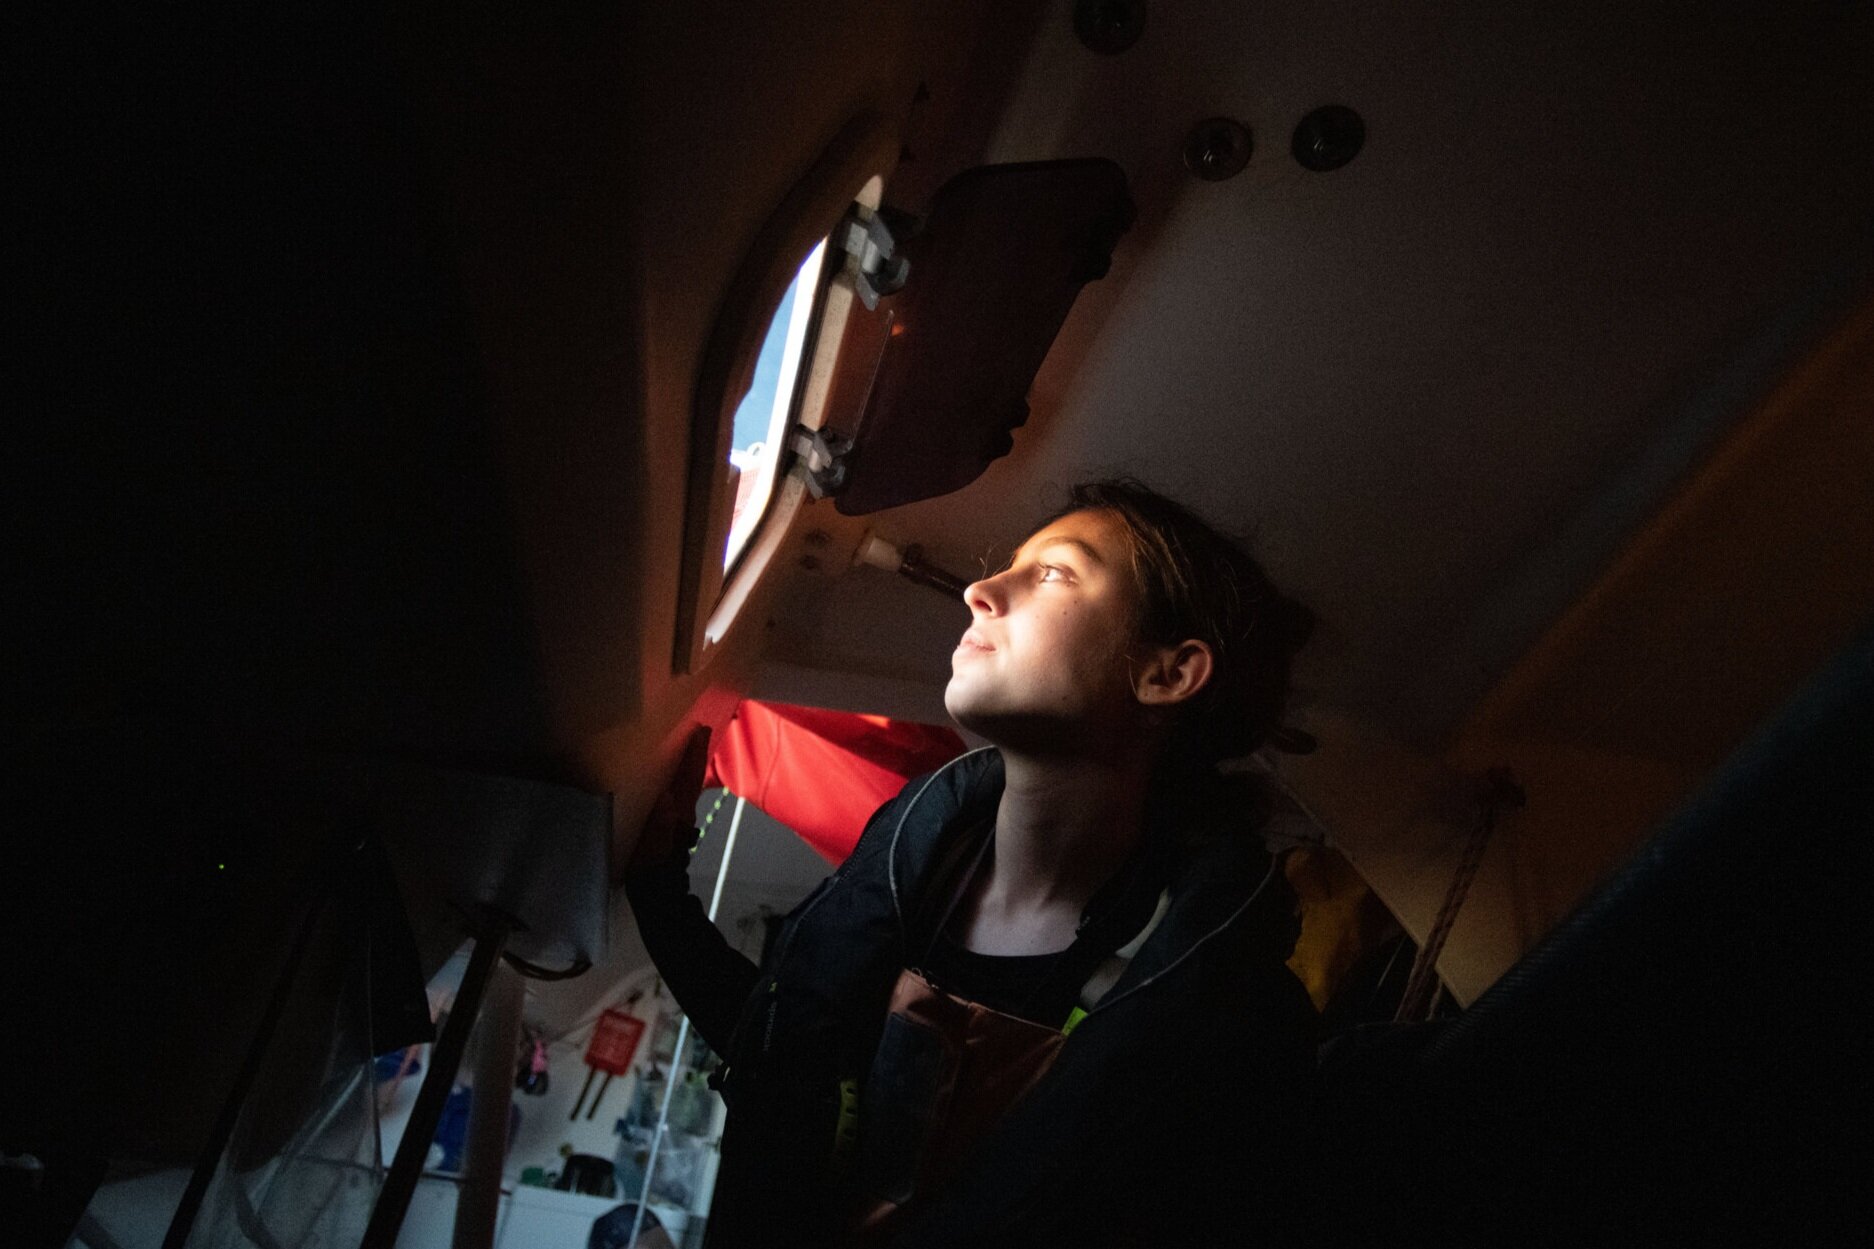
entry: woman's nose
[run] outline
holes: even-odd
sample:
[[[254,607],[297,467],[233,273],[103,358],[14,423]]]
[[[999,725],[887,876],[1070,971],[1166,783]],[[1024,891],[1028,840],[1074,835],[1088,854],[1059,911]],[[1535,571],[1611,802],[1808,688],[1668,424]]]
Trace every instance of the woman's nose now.
[[[1004,609],[1005,601],[997,575],[974,582],[965,587],[963,599],[973,614],[989,616],[1000,615]]]

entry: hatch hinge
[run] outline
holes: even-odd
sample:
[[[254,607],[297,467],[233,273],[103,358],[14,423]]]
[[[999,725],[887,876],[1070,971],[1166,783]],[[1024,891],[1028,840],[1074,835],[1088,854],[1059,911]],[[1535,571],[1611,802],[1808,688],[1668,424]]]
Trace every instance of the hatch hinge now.
[[[910,268],[908,260],[897,253],[899,243],[915,224],[909,216],[887,208],[869,210],[855,204],[843,220],[837,234],[842,249],[856,261],[855,288],[867,310],[875,310],[881,297],[895,293],[904,286]]]
[[[845,486],[848,473],[848,457],[852,448],[852,440],[828,429],[815,429],[796,424],[792,440],[792,448],[796,457],[795,465],[813,498],[820,499],[836,494]]]

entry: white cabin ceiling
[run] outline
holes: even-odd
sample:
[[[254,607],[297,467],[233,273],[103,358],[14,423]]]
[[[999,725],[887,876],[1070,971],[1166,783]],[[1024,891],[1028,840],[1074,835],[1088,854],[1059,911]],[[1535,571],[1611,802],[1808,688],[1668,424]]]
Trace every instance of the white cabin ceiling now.
[[[1874,209],[1870,20],[1865,7],[1705,5],[1516,8],[1484,3],[1323,6],[1287,0],[1254,6],[1152,4],[1143,38],[1124,55],[1100,57],[1077,42],[1066,3],[1045,23],[991,146],[992,161],[1107,155],[1127,169],[1141,215],[1106,280],[1088,287],[1042,373],[1013,453],[960,493],[880,515],[877,527],[962,573],[998,556],[1078,478],[1134,472],[1252,537],[1277,581],[1315,607],[1324,624],[1300,674],[1306,702],[1372,718],[1407,741],[1438,741],[1598,574],[1622,542],[1840,310],[1863,276]],[[778,618],[773,655],[789,662],[940,683],[964,615],[926,591],[863,568],[837,578],[803,578]],[[1295,122],[1324,102],[1353,106],[1367,122],[1366,147],[1348,167],[1322,175],[1302,170],[1287,151]],[[1239,119],[1255,134],[1256,153],[1241,176],[1207,184],[1184,171],[1179,150],[1192,123],[1215,114]]]

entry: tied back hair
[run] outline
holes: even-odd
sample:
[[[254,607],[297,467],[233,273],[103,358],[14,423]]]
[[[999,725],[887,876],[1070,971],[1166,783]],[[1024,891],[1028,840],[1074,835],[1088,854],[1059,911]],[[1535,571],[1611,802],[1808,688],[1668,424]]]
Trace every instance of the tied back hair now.
[[[1192,638],[1204,642],[1212,652],[1212,675],[1205,687],[1175,710],[1157,766],[1158,797],[1176,810],[1187,834],[1260,828],[1271,812],[1274,796],[1267,782],[1252,773],[1217,774],[1220,761],[1245,757],[1265,744],[1281,724],[1287,707],[1292,661],[1313,631],[1314,617],[1304,605],[1282,594],[1244,547],[1180,504],[1127,476],[1082,483],[1071,488],[1069,502],[1048,523],[1075,512],[1101,509],[1122,520],[1139,601],[1135,636],[1146,644],[1173,645]]]

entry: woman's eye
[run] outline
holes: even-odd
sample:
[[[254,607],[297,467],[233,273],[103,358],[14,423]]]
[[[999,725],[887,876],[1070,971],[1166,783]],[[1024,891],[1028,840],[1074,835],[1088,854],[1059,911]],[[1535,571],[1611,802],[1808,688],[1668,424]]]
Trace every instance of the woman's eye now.
[[[1040,570],[1040,581],[1050,581],[1063,580],[1065,576],[1065,570],[1058,566],[1043,564],[1038,566]]]

